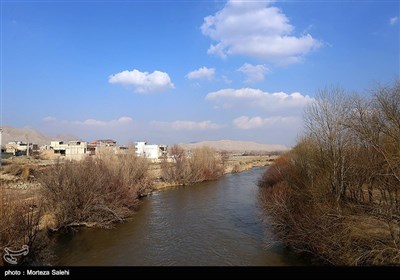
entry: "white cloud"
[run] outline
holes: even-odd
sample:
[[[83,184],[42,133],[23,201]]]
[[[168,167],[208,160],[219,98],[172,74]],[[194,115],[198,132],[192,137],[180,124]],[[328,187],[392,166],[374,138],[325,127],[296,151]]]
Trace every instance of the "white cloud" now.
[[[240,72],[247,76],[245,82],[251,83],[263,81],[266,73],[269,72],[269,69],[263,65],[253,65],[248,63],[246,63],[236,70]]]
[[[314,100],[314,99],[307,95],[303,95],[298,92],[296,92],[289,94],[282,92],[278,92],[270,93],[261,91],[263,90],[250,88],[234,89],[228,88],[206,94],[206,100],[213,102],[225,108],[243,108],[247,107],[254,108],[260,108],[270,110],[290,110],[297,109],[301,110],[308,104]]]
[[[235,127],[242,129],[249,129],[258,127],[262,126],[263,122],[263,119],[260,117],[256,117],[250,118],[246,116],[242,116],[233,120],[233,123]]]
[[[390,25],[395,25],[398,21],[398,17],[397,16],[395,17],[391,17],[389,20]]]
[[[134,120],[132,118],[124,116],[125,117],[120,117],[119,119],[107,121],[103,121],[94,119],[88,119],[84,121],[75,121],[74,123],[79,125],[92,126],[110,126],[130,123]]]
[[[293,35],[294,27],[289,23],[289,19],[282,12],[279,8],[270,6],[270,1],[259,1],[243,2],[229,0],[222,10],[218,11],[215,15],[211,15],[204,18],[204,22],[201,27],[202,33],[214,40],[216,44],[210,46],[207,53],[217,55],[223,58],[232,55],[244,55],[257,58],[278,64],[286,64],[300,62],[305,54],[321,46],[321,42],[315,39],[309,34],[304,34],[299,37]]]
[[[258,116],[256,117],[241,116],[233,120],[233,125],[237,128],[245,130],[249,129],[253,129],[262,127],[266,127],[275,125],[282,126],[282,125],[289,126],[297,126],[297,127],[301,126],[302,121],[300,117],[292,116],[286,117],[278,116],[274,116],[266,118],[262,118]]]
[[[151,73],[147,72],[142,72],[136,69],[130,71],[126,70],[113,75],[109,75],[109,83],[114,84],[134,85],[135,91],[139,93],[156,92],[165,90],[169,88],[174,88],[174,85],[171,81],[170,77],[166,72],[162,72],[157,70]]]
[[[232,82],[233,81],[226,76],[224,75],[221,76],[223,82],[227,84],[231,84]]]
[[[168,122],[154,121],[150,123],[152,125],[158,128],[162,129],[171,130],[175,130],[179,131],[184,130],[214,130],[220,128],[221,126],[208,120],[206,121],[194,122],[196,121],[186,121],[176,120],[178,121]]]
[[[48,116],[42,119],[42,120],[46,122],[56,121],[57,119],[55,117],[51,116]]]
[[[61,125],[75,125],[89,127],[111,127],[120,125],[129,124],[133,122],[133,119],[130,117],[124,116],[114,120],[110,120],[106,121],[93,119],[88,119],[81,121],[80,121],[58,120],[57,118],[50,116],[43,118],[43,121],[50,123],[49,122],[57,123]]]
[[[211,80],[214,78],[215,70],[214,68],[212,68],[202,67],[198,69],[190,72],[186,75],[187,78],[192,80],[193,79],[206,79]]]

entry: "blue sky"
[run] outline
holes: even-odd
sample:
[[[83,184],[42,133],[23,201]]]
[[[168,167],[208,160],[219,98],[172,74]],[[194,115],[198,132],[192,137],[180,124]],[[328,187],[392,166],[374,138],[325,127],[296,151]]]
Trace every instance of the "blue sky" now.
[[[89,141],[99,138],[113,138],[122,144],[140,140],[168,144],[206,140],[230,139],[293,145],[302,130],[302,110],[312,101],[318,90],[331,85],[338,85],[348,90],[364,93],[378,82],[385,84],[399,78],[399,1],[63,1],[1,1],[1,52],[2,56],[1,125],[33,128],[47,135],[71,134]]]

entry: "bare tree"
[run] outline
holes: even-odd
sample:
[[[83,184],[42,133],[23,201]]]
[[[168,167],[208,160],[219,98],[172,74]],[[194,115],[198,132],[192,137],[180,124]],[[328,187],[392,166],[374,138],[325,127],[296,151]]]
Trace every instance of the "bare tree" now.
[[[370,264],[400,264],[400,209],[399,205],[400,171],[400,84],[398,80],[393,86],[380,86],[374,89],[370,98],[355,96],[346,96],[342,90],[336,88],[326,89],[320,93],[315,102],[307,108],[305,117],[306,133],[294,148],[274,163],[263,176],[260,185],[265,187],[259,192],[264,210],[273,218],[270,223],[279,237],[296,250],[309,252],[333,264],[361,265]]]
[[[332,87],[320,91],[315,101],[305,111],[305,118],[306,133],[314,142],[318,148],[319,162],[322,169],[328,172],[331,192],[335,197],[339,207],[339,202],[345,198],[346,188],[346,175],[348,171],[348,161],[350,156],[347,152],[347,148],[351,142],[351,138],[348,128],[344,125],[349,115],[351,108],[344,90],[337,87]]]

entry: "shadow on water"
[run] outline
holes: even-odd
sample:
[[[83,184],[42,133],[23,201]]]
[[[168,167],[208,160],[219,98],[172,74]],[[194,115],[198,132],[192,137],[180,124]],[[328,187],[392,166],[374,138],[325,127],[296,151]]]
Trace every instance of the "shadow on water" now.
[[[136,265],[189,265],[193,266],[210,265],[264,266],[269,265],[302,265],[310,263],[295,255],[279,244],[271,248],[266,248],[266,237],[271,236],[261,219],[257,196],[258,189],[257,181],[266,168],[256,168],[249,171],[237,174],[229,174],[217,181],[199,183],[191,186],[174,188],[167,191],[159,192],[143,199],[139,210],[134,216],[132,220],[122,224],[118,224],[112,229],[84,229],[74,232],[60,234],[56,236],[55,254],[57,258],[57,265],[131,266]]]

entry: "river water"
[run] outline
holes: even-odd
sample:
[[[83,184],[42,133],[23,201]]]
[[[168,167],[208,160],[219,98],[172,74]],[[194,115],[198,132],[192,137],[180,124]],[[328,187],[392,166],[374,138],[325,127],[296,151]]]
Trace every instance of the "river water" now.
[[[257,196],[258,191],[257,182],[266,167],[253,169],[239,174],[229,174],[216,181],[201,183],[185,187],[179,187],[156,193],[141,200],[140,208],[131,221],[117,225],[112,229],[83,229],[73,233],[59,235],[56,239],[55,253],[57,260],[56,265],[124,266],[145,265],[189,265],[193,266],[206,265],[250,265],[254,266],[277,265],[300,265],[305,263],[279,245],[272,248],[266,248],[266,238],[271,234],[262,222]]]

